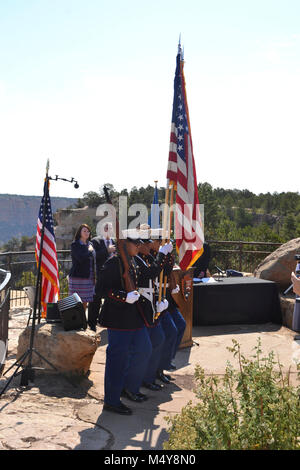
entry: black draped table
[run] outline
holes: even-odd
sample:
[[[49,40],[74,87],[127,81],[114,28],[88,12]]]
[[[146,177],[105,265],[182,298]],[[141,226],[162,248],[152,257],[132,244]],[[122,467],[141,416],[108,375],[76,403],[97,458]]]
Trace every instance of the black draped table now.
[[[272,323],[282,324],[282,318],[278,287],[274,282],[251,277],[238,277],[234,278],[222,278],[214,283],[193,283],[193,326],[208,325],[235,324],[248,324],[274,322]]]

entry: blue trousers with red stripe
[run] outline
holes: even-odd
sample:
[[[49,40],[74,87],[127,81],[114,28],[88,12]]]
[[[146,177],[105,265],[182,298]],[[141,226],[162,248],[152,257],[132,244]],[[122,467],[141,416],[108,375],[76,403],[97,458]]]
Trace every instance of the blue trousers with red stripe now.
[[[104,381],[104,403],[117,407],[120,403],[120,397],[124,386],[134,393],[138,392],[145,374],[149,359],[152,352],[152,347],[147,328],[143,327],[142,329],[136,330],[114,330],[108,329],[108,345],[106,351],[105,380]]]
[[[161,356],[158,369],[162,370],[170,368],[172,359],[174,359],[175,356],[183,336],[186,326],[186,322],[181,314],[177,308],[171,313],[167,312],[163,314],[161,320],[161,324],[165,334],[165,340],[163,346],[161,350]]]
[[[147,369],[144,378],[144,382],[151,383],[155,382],[157,372],[161,358],[162,351],[165,340],[166,340],[164,331],[160,319],[156,325],[148,329],[149,338],[150,338],[152,346],[152,353],[149,360]]]

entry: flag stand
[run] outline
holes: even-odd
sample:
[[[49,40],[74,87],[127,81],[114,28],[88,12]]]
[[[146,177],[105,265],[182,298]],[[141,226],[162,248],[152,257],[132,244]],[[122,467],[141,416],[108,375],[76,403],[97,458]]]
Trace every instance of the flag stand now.
[[[44,368],[32,366],[32,355],[35,354],[57,372],[60,372],[55,366],[38,351],[34,347],[34,339],[37,314],[37,310],[40,309],[40,301],[41,297],[40,293],[41,287],[41,265],[43,244],[45,228],[46,204],[47,199],[49,196],[49,180],[53,180],[48,174],[49,163],[47,163],[46,175],[43,195],[44,199],[43,214],[39,254],[39,260],[38,264],[36,286],[33,311],[32,316],[32,323],[29,346],[25,353],[12,364],[3,374],[4,377],[14,366],[16,369],[3,388],[0,392],[0,398],[8,387],[13,379],[21,374],[20,386],[28,386],[28,382],[33,382],[35,377],[35,370],[45,370]],[[55,180],[62,179],[65,181],[74,182],[74,177],[71,181],[63,178],[59,178],[56,176]],[[65,376],[66,379],[74,386],[76,386],[70,379]],[[75,188],[79,187],[77,181],[75,183]],[[27,364],[24,363],[27,358]],[[22,371],[18,370],[22,367]]]

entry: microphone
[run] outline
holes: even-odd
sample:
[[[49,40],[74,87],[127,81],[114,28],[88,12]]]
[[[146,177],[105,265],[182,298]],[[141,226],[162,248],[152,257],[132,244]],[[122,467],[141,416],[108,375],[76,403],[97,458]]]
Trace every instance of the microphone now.
[[[76,189],[80,188],[79,187],[78,181],[75,180],[73,176],[71,179],[69,179],[63,178],[58,176],[57,174],[55,177],[55,181],[61,180],[64,181],[72,183],[75,182],[74,187]],[[54,178],[50,177],[47,178],[50,180],[54,180]]]
[[[78,181],[75,180],[74,177],[72,177],[70,182],[73,183],[71,182],[75,182],[74,187],[76,189],[80,188],[79,187]]]

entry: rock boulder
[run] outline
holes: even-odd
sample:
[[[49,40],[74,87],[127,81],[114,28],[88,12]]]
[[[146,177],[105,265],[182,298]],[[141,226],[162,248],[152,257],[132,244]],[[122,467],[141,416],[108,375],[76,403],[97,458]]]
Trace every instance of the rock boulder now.
[[[293,320],[293,315],[295,303],[295,298],[293,297],[286,297],[282,295],[280,295],[280,300],[282,315],[282,324],[288,328],[292,330]]]
[[[263,279],[270,280],[276,282],[281,290],[284,290],[291,285],[291,272],[295,270],[296,264],[295,255],[300,253],[300,238],[296,238],[282,245],[276,250],[265,258],[258,266],[254,272],[254,276]]]
[[[34,344],[34,348],[60,371],[72,375],[74,374],[83,375],[88,372],[94,355],[100,342],[100,338],[96,334],[89,330],[77,330],[65,331],[60,324],[51,324],[43,323],[36,326]],[[30,325],[19,335],[17,357],[20,357],[29,348],[31,329]],[[45,363],[37,354],[33,353],[32,358],[32,365],[53,370],[50,366]]]

